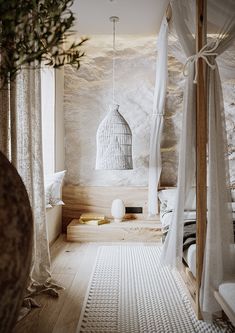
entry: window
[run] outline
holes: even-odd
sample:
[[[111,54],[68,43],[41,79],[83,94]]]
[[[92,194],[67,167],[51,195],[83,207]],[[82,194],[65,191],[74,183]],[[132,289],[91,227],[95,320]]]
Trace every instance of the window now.
[[[43,161],[45,179],[49,175],[53,174],[55,169],[55,70],[52,68],[43,68],[41,71],[41,95],[42,117],[42,134],[43,156]]]

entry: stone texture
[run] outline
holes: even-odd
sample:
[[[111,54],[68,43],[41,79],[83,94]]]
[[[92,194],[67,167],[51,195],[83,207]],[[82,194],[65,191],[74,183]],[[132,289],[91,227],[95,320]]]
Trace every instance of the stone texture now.
[[[234,75],[234,79],[226,80],[228,81],[223,82],[223,91],[225,110],[225,118],[227,131],[228,149],[229,163],[230,177],[230,181],[234,186],[235,184],[235,73]]]
[[[120,112],[130,125],[133,135],[133,157],[134,169],[121,171],[111,170],[95,170],[96,144],[96,132],[99,124],[106,114],[112,101],[112,37],[106,36],[92,38],[86,50],[87,58],[78,72],[70,68],[65,68],[65,123],[66,157],[67,181],[74,184],[85,185],[92,185],[127,186],[138,185],[143,186],[147,184],[147,176],[149,145],[150,117],[152,110],[153,91],[155,75],[155,38],[121,38],[117,38],[116,81],[116,100],[120,106]]]
[[[64,101],[65,121],[65,143],[66,153],[65,157],[67,173],[66,179],[68,183],[87,186],[148,186],[148,171],[150,126],[155,78],[156,52],[156,36],[117,36],[116,80],[116,100],[120,106],[120,111],[129,124],[133,135],[133,157],[134,169],[121,171],[111,170],[95,170],[96,144],[96,132],[99,124],[106,114],[112,101],[112,36],[92,36],[86,47],[86,56],[79,71],[65,67],[65,97]],[[178,146],[181,130],[182,108],[184,85],[184,77],[182,73],[182,65],[173,57],[169,55],[169,74],[164,131],[161,145],[162,149],[163,170],[161,181],[163,185],[175,185],[177,180]],[[232,179],[235,183],[235,147],[234,142],[235,120],[235,78],[223,82],[224,95],[228,133],[230,164]]]

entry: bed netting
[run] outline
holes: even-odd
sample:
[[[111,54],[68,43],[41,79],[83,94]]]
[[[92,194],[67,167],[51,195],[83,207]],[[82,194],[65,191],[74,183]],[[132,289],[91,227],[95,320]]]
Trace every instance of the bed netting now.
[[[222,90],[220,78],[220,74],[224,76],[233,74],[235,78],[235,67],[231,66],[231,62],[226,57],[227,50],[235,45],[235,0],[207,0],[207,45],[196,55],[195,24],[195,12],[196,0],[173,0],[171,4],[173,16],[171,22],[171,33],[177,35],[178,43],[171,44],[170,49],[177,59],[184,63],[186,75],[183,108],[183,117],[182,132],[180,142],[177,193],[177,198],[171,223],[171,227],[165,241],[162,256],[162,262],[173,267],[180,265],[182,260],[183,236],[183,217],[186,198],[195,183],[196,139],[195,125],[196,121],[196,97],[197,63],[198,58],[202,57],[207,63],[207,94],[208,132],[207,155],[208,159],[207,168],[208,172],[207,181],[207,211],[208,209],[206,240],[204,252],[203,269],[200,293],[200,306],[204,319],[221,309],[213,296],[213,289],[218,289],[220,283],[235,274],[235,258],[232,250],[233,238],[232,210],[230,206],[231,198],[227,146],[227,141]],[[149,192],[151,197],[155,185],[155,195],[152,199],[157,197],[156,190],[161,170],[161,163],[157,159],[151,164],[154,154],[160,155],[160,135],[162,126],[158,126],[159,133],[151,133]],[[161,96],[165,96],[167,76],[165,74],[161,80],[163,87]],[[167,49],[167,40],[160,35],[158,40],[164,40],[164,48]],[[149,213],[155,215],[156,211],[149,206]],[[156,127],[152,126],[152,131],[156,131]],[[164,49],[165,58],[168,54]],[[166,33],[166,28],[160,31]],[[160,116],[164,112],[160,110]],[[155,170],[156,176],[152,176]]]

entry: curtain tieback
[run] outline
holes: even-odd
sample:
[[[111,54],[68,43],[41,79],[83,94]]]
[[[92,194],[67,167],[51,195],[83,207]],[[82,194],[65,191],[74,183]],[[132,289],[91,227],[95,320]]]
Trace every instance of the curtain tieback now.
[[[188,67],[189,63],[194,63],[195,67],[195,74],[194,81],[192,81],[196,84],[197,83],[198,71],[198,62],[199,58],[200,58],[204,59],[209,67],[214,70],[216,66],[209,61],[208,57],[211,56],[216,56],[219,54],[214,52],[217,48],[219,44],[219,40],[217,39],[215,44],[213,47],[209,48],[212,43],[214,43],[215,42],[210,42],[205,45],[204,46],[199,52],[192,56],[188,57],[184,65],[183,70],[183,74],[184,76],[188,76],[187,72],[186,74],[186,70]]]

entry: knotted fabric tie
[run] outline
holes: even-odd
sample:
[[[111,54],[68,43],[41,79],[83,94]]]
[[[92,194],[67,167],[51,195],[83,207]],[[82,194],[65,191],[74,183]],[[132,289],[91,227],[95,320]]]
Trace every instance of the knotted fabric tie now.
[[[197,81],[198,73],[198,62],[199,58],[201,58],[205,60],[208,66],[212,68],[214,70],[216,66],[209,61],[208,57],[211,56],[216,56],[219,54],[214,52],[217,48],[219,44],[219,40],[217,39],[215,44],[214,46],[210,48],[210,45],[215,42],[210,42],[205,45],[204,46],[198,53],[187,58],[183,68],[183,75],[186,76],[187,76],[186,70],[190,62],[194,63],[195,67],[195,74],[194,81],[193,81],[196,85]]]

